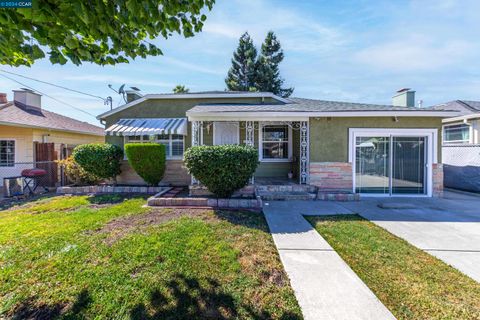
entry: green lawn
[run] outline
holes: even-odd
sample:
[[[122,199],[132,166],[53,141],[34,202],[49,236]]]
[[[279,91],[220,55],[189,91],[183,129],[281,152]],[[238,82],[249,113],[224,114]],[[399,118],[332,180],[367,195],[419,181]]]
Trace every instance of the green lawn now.
[[[374,224],[356,215],[340,215],[335,216],[306,217],[317,230],[395,316],[399,319],[480,319],[480,284],[439,260],[402,240]]]
[[[257,213],[204,210],[147,209],[142,207],[145,202],[143,198],[123,199],[118,196],[89,197],[76,196],[42,199],[0,211],[0,318],[33,319],[217,319],[301,319],[301,313],[262,215]]]

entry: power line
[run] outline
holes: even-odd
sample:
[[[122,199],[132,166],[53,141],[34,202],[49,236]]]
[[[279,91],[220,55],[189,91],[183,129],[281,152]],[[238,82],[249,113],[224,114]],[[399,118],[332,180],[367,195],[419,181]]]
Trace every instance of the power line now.
[[[12,72],[4,70],[0,70],[0,72],[2,72],[6,73],[20,77],[34,81],[45,84],[53,86],[59,88],[69,91],[81,94],[92,97],[102,99],[105,103],[106,99],[105,98],[95,95],[87,93],[77,90],[66,87],[52,83],[45,81],[26,76],[22,75]]]
[[[60,100],[56,98],[51,96],[23,83],[5,75],[1,74],[0,75],[1,76],[17,83],[23,86],[39,93],[51,99],[68,106],[76,110],[86,114],[95,118],[96,118],[96,116],[80,108],[74,106],[66,102]]]

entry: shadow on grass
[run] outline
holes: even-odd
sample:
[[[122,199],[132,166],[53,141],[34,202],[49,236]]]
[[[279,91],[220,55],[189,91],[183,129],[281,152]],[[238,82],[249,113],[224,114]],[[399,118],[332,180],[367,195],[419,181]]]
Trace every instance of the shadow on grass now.
[[[234,297],[227,293],[223,292],[221,287],[217,281],[208,278],[205,284],[201,284],[197,279],[177,274],[167,283],[168,293],[164,294],[157,290],[152,291],[150,295],[149,307],[142,303],[136,305],[130,314],[130,320],[137,320],[170,319],[215,319],[222,320],[239,318],[250,319],[273,319],[272,314],[266,311],[258,311],[247,305],[241,301],[236,301]],[[287,312],[278,319],[285,320],[292,320],[301,319],[298,315]]]
[[[16,306],[14,313],[9,318],[13,320],[27,319],[34,320],[45,320],[59,318],[75,320],[76,319],[83,319],[85,318],[82,313],[92,301],[89,292],[86,290],[82,290],[77,296],[71,307],[64,303],[57,303],[48,305],[46,304],[36,304],[34,299],[29,299],[23,302],[17,308]]]
[[[56,193],[52,192],[48,193],[39,194],[27,197],[20,198],[14,197],[10,198],[6,198],[0,199],[0,211],[7,210],[15,206],[19,206],[24,205],[28,203],[51,198],[58,196]]]
[[[114,204],[120,203],[126,200],[137,198],[140,199],[146,199],[150,196],[149,195],[139,194],[125,194],[114,193],[110,194],[101,194],[89,196],[87,199],[91,204],[99,205]]]
[[[217,218],[221,220],[227,221],[232,224],[237,225],[243,226],[248,228],[257,229],[263,231],[268,232],[268,227],[265,219],[263,214],[258,212],[249,211],[233,210],[214,210],[214,213]]]

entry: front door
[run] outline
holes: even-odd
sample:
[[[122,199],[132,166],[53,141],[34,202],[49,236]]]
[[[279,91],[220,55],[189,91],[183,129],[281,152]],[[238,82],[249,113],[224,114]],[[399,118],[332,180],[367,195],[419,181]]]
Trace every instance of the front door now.
[[[214,122],[213,127],[214,134],[213,141],[213,145],[239,144],[239,122]]]

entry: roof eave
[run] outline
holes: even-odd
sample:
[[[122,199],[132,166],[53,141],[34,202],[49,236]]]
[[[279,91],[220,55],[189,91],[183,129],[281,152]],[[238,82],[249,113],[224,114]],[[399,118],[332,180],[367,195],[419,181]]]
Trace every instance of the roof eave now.
[[[104,133],[98,133],[82,131],[78,130],[64,129],[47,127],[23,124],[19,123],[9,122],[0,121],[0,125],[11,126],[16,127],[29,128],[38,129],[42,129],[50,131],[54,131],[65,132],[81,134],[88,135],[100,136],[104,136]]]
[[[440,117],[438,118],[452,117],[452,111],[439,111],[435,110],[425,111],[410,111],[351,111],[307,112],[292,111],[274,112],[250,112],[252,111],[244,112],[197,112],[187,111],[186,114],[189,120],[196,119],[204,119],[210,117],[223,118],[250,118],[254,119],[262,118],[266,119],[270,118],[287,117],[295,118],[296,117],[300,118],[325,117],[403,117],[407,116],[418,117]]]

